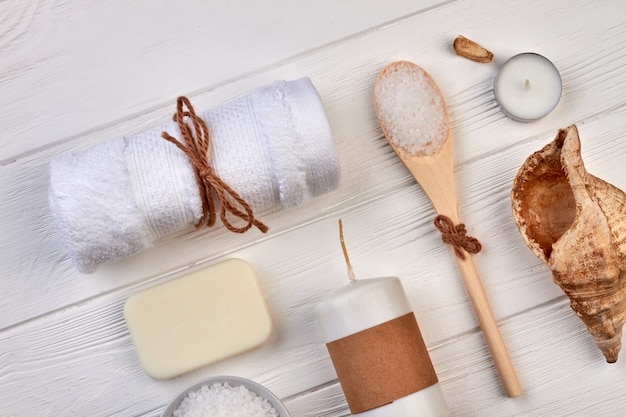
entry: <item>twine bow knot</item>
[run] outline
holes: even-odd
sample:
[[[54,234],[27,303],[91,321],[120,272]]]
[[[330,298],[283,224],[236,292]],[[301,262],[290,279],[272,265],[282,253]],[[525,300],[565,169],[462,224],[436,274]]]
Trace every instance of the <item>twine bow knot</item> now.
[[[268,227],[254,217],[253,211],[249,204],[233,189],[216,174],[209,161],[209,151],[210,139],[208,127],[205,121],[196,114],[188,98],[181,95],[177,101],[177,111],[173,117],[179,128],[184,142],[181,142],[166,132],[162,132],[162,137],[177,146],[191,161],[199,188],[203,211],[202,216],[196,225],[197,229],[205,224],[210,228],[217,222],[217,207],[215,196],[220,203],[219,217],[228,230],[237,233],[243,233],[254,226],[264,233],[268,231]],[[233,225],[227,217],[228,213],[246,222],[244,226],[240,227]],[[187,123],[186,118],[191,122],[191,126]]]
[[[461,259],[465,259],[464,250],[472,254],[478,253],[482,248],[481,243],[475,238],[467,235],[467,232],[464,224],[462,223],[455,225],[451,219],[443,215],[438,215],[434,221],[435,227],[442,233],[442,241],[445,243],[453,246],[456,256]]]

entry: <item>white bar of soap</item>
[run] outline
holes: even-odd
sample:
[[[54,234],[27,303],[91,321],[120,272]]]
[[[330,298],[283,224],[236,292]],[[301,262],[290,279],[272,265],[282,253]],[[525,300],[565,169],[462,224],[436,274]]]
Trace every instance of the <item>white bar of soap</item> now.
[[[207,268],[145,290],[130,297],[125,304],[124,315],[141,363],[146,373],[156,379],[165,379],[174,377],[220,360],[257,347],[266,342],[272,331],[272,321],[253,269],[244,260],[231,259]]]

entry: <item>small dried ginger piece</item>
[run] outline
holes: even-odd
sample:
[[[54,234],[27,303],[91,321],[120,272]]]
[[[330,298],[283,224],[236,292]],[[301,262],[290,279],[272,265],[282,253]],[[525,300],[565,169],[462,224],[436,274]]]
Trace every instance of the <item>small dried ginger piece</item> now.
[[[493,58],[493,54],[482,46],[471,40],[459,35],[455,40],[453,44],[453,47],[457,55],[464,57],[473,61],[483,63],[487,63],[491,62]]]

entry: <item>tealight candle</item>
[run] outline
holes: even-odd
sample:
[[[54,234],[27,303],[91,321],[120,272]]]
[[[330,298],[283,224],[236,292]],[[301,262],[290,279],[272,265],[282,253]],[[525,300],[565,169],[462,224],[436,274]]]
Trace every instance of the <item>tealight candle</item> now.
[[[364,417],[441,417],[450,415],[419,328],[400,281],[396,276],[357,280],[351,276],[352,282],[332,294],[317,305],[316,315],[341,385],[352,413]]]
[[[546,58],[536,53],[522,53],[511,58],[503,65],[495,80],[494,89],[496,99],[504,113],[509,117],[518,121],[528,122],[542,118],[552,111],[560,100],[562,89],[562,83],[560,75],[553,63]]]

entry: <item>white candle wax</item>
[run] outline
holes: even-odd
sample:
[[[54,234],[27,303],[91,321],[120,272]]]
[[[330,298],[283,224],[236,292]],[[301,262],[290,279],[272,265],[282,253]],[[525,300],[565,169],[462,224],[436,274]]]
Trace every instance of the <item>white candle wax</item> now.
[[[503,65],[495,80],[494,88],[496,99],[504,113],[514,120],[527,122],[539,119],[551,112],[560,100],[562,89],[562,83],[560,75],[553,63],[541,55],[534,53],[522,53],[511,58]]]
[[[400,281],[397,277],[384,277],[352,281],[332,294],[317,305],[316,310],[316,315],[326,343],[333,342],[347,337],[398,318],[412,312]],[[450,415],[442,392],[439,383],[435,384],[416,392],[398,399],[390,403],[358,414],[363,417],[444,417]]]

